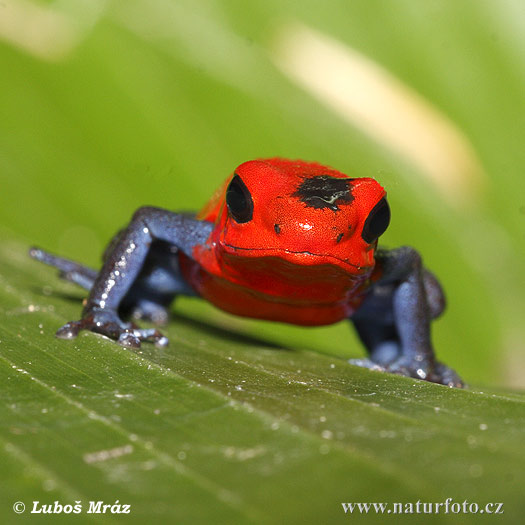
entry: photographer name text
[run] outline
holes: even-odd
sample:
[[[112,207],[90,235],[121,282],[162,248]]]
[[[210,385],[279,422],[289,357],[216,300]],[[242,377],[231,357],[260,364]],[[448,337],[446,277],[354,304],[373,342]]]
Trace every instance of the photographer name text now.
[[[131,504],[121,504],[118,499],[113,503],[106,503],[100,500],[98,501],[89,501],[85,506],[82,501],[75,501],[74,504],[62,504],[58,501],[54,501],[53,503],[42,503],[39,501],[34,501],[30,512],[33,514],[78,514],[82,513],[93,514],[130,514],[131,510]]]

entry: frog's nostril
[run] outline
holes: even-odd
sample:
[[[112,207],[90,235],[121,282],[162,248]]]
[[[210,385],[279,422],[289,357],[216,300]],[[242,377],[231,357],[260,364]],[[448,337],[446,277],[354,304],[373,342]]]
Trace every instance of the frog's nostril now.
[[[340,233],[339,234],[336,239],[336,243],[339,243],[342,239],[344,234],[342,232]]]

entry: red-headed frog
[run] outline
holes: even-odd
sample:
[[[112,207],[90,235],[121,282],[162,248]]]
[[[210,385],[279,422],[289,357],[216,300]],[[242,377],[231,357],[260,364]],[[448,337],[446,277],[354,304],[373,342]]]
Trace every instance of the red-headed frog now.
[[[353,364],[461,388],[464,384],[454,371],[436,360],[430,337],[430,322],[442,313],[446,301],[436,277],[424,267],[417,251],[409,247],[387,250],[378,248],[378,239],[389,226],[390,213],[385,190],[373,178],[353,178],[333,169],[316,163],[276,158],[246,161],[236,169],[198,214],[178,213],[154,207],[142,207],[135,212],[129,224],[113,238],[104,254],[102,268],[98,271],[35,248],[30,249],[30,256],[60,270],[60,276],[90,291],[80,320],[67,323],[57,331],[57,337],[67,339],[75,338],[81,330],[89,330],[106,336],[127,347],[138,348],[144,340],[163,348],[169,341],[158,329],[141,329],[131,320],[143,319],[159,324],[167,323],[170,305],[177,295],[199,296],[223,310],[241,316],[308,326],[326,325],[347,319],[352,322],[369,355],[367,359],[350,360]]]

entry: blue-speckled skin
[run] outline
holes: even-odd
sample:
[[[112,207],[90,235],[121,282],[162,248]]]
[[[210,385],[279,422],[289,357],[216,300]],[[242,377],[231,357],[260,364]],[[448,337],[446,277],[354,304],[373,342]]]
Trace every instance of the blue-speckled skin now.
[[[179,251],[191,260],[196,247],[205,247],[215,225],[211,222],[196,219],[192,216],[151,207],[138,209],[127,227],[116,235],[105,252],[103,266],[99,272],[74,262],[54,256],[36,248],[31,249],[30,256],[59,269],[62,277],[91,291],[84,307],[81,320],[69,322],[57,331],[57,337],[68,339],[76,337],[80,330],[91,330],[116,340],[123,346],[138,348],[142,341],[150,341],[160,347],[168,345],[168,339],[157,329],[140,329],[126,318],[149,320],[161,325],[168,320],[169,306],[177,295],[196,295],[195,291],[186,281],[179,267]],[[442,313],[445,303],[443,293],[435,277],[423,267],[419,254],[412,248],[404,247],[394,250],[377,250],[376,260],[381,269],[381,277],[370,285],[363,303],[351,319],[369,354],[369,359],[351,360],[354,364],[422,379],[451,386],[462,387],[463,383],[453,370],[436,361],[430,338],[430,321]]]
[[[180,273],[177,253],[181,251],[190,257],[195,246],[204,244],[215,226],[211,222],[197,220],[187,214],[176,213],[152,207],[142,207],[135,213],[129,225],[115,236],[105,252],[103,266],[99,272],[70,261],[54,256],[34,247],[29,253],[32,257],[60,269],[62,277],[91,291],[85,304],[81,320],[69,322],[57,331],[57,337],[67,339],[75,338],[81,330],[88,330],[108,336],[124,346],[139,348],[141,340],[154,342],[158,346],[166,346],[169,340],[156,329],[141,329],[122,319],[130,316],[136,319],[144,319],[163,325],[168,319],[168,308],[177,294],[195,295]]]

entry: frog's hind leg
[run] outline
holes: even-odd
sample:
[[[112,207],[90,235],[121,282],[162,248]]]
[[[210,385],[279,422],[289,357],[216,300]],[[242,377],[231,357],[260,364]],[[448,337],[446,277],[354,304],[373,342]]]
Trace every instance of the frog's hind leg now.
[[[63,279],[74,283],[87,290],[91,289],[98,272],[93,269],[80,264],[74,261],[51,254],[39,248],[34,247],[30,249],[29,254],[32,258],[58,269],[59,271],[59,276]]]

